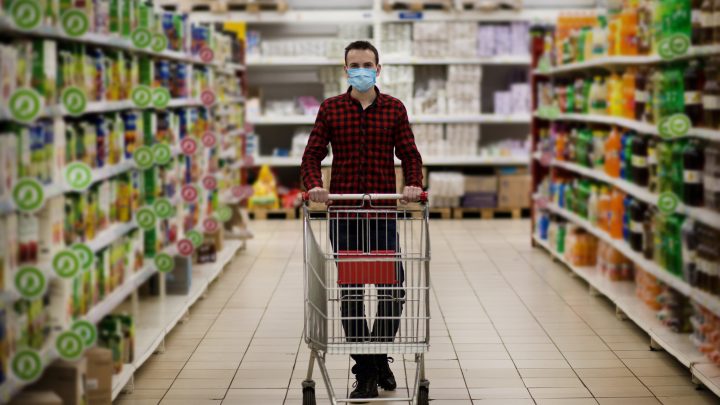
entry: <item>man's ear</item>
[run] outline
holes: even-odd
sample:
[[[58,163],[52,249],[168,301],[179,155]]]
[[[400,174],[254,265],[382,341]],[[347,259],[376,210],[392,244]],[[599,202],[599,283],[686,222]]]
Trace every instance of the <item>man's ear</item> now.
[[[377,71],[376,76],[380,76],[381,71],[382,67],[379,63],[377,66]]]

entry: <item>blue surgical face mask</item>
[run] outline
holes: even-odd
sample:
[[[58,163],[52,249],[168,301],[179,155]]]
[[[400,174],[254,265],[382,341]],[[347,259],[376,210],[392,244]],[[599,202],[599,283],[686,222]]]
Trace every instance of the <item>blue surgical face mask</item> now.
[[[348,76],[348,83],[354,88],[358,91],[363,93],[368,91],[375,86],[376,80],[377,70],[369,68],[352,68],[347,70]]]

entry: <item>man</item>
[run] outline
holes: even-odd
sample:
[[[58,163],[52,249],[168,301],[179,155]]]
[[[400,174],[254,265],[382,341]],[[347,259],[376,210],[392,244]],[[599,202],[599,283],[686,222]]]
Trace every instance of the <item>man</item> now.
[[[377,49],[367,41],[355,41],[345,48],[345,71],[350,87],[346,93],[326,100],[322,104],[302,160],[301,173],[311,201],[323,203],[328,201],[328,191],[322,188],[321,163],[328,153],[327,145],[332,144],[333,156],[330,192],[340,194],[396,193],[394,154],[401,160],[406,185],[403,191],[403,202],[417,201],[422,191],[422,159],[416,147],[405,108],[401,101],[380,92],[374,83],[381,70]],[[380,342],[393,340],[399,328],[405,293],[404,289],[383,289],[384,285],[378,285],[378,310],[375,323],[371,332],[365,320],[362,285],[341,286],[341,306],[342,322],[348,342],[369,341]],[[350,251],[397,250],[397,234],[394,220],[372,220],[330,219],[330,237],[335,251]],[[386,390],[395,390],[396,383],[386,355],[353,355],[356,365],[351,369],[356,377],[357,385],[350,398],[373,398],[378,396],[377,385]],[[403,266],[397,266],[397,285],[402,285],[404,278]]]

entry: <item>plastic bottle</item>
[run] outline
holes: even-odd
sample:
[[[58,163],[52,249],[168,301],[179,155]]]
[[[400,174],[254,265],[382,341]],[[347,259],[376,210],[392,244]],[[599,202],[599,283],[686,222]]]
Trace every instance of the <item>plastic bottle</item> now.
[[[602,169],[604,166],[604,150],[606,134],[603,130],[596,129],[592,132],[593,136],[592,153],[593,159],[592,165],[594,169]]]
[[[690,206],[701,206],[704,200],[703,191],[703,180],[704,158],[702,148],[698,140],[694,139],[687,143],[683,152],[683,164],[684,170],[683,177],[683,203]]]
[[[703,118],[702,90],[703,86],[700,76],[699,63],[697,60],[691,60],[684,72],[684,97],[685,113],[689,118],[693,126],[701,126]]]
[[[623,133],[621,140],[622,146],[620,157],[620,177],[631,182],[633,177],[632,168],[632,140],[635,133],[630,131],[628,131]]]
[[[596,76],[590,88],[589,100],[590,104],[590,114],[597,115],[607,115],[607,88],[605,83],[600,76]]]
[[[585,113],[586,111],[587,99],[586,101],[584,90],[584,82],[582,78],[578,78],[574,83],[574,96],[575,100],[574,107],[574,111],[577,113]]]
[[[648,146],[646,137],[638,134],[636,134],[632,140],[632,155],[631,159],[632,165],[632,182],[643,187],[647,187],[649,179],[648,158]]]
[[[691,20],[692,28],[691,41],[692,45],[701,45],[702,41],[702,0],[691,0]]]
[[[647,113],[649,118],[648,122],[658,122],[662,116],[661,113],[661,106],[663,98],[663,73],[658,69],[656,69],[651,73],[649,86],[651,87],[651,92],[649,93],[650,101],[650,108]]]
[[[647,89],[648,77],[648,69],[645,67],[641,67],[636,70],[635,81],[635,88],[633,100],[634,102],[634,119],[641,121],[647,121],[647,118],[645,114],[646,110],[646,106],[649,97]]]
[[[638,54],[638,11],[636,6],[631,3],[627,3],[623,8],[620,14],[619,20],[620,22],[619,26],[620,48],[620,54],[625,55],[634,56]]]
[[[698,286],[698,281],[697,268],[696,263],[698,239],[695,230],[695,224],[693,220],[687,219],[684,223],[681,230],[682,234],[682,247],[683,271],[684,279],[692,286]]]
[[[672,181],[672,161],[673,157],[672,150],[672,143],[663,141],[658,143],[657,147],[658,169],[658,178],[657,185],[658,183],[657,192],[659,193],[668,192],[672,192],[673,188]]]
[[[678,196],[682,196],[684,193],[684,179],[685,175],[684,162],[684,152],[687,141],[683,140],[676,140],[672,146],[672,164],[671,175],[672,191]]]
[[[716,0],[713,3],[713,38],[712,43],[717,44],[720,40],[720,1]]]
[[[611,194],[610,203],[609,230],[610,236],[615,239],[622,239],[623,235],[624,200],[624,196],[619,190],[615,189]]]
[[[614,56],[618,54],[618,40],[617,42],[618,35],[618,20],[615,18],[611,18],[608,24],[607,51],[607,55]]]
[[[607,187],[603,186],[601,189],[600,195],[598,199],[598,223],[600,228],[609,233],[609,221],[611,213],[610,209],[611,197],[610,193]]]
[[[633,199],[630,205],[629,214],[630,219],[629,232],[629,243],[632,249],[637,252],[642,252],[644,245],[644,228],[645,212],[647,208],[645,204],[636,199]]]
[[[604,165],[606,174],[616,178],[620,176],[620,154],[622,147],[622,143],[621,136],[617,127],[613,127],[607,140],[604,147],[605,153]]]
[[[655,214],[655,208],[650,208],[645,211],[644,216],[644,221],[643,225],[644,231],[644,241],[643,256],[649,260],[653,260],[654,242],[654,231],[653,227],[654,223],[653,219]]]
[[[658,164],[657,147],[657,143],[655,139],[651,138],[647,140],[647,150],[648,178],[648,182],[647,186],[650,192],[656,192],[658,188]]]
[[[653,8],[654,4],[653,0],[642,0],[638,8],[638,18],[637,41],[638,54],[642,55],[646,55],[650,53],[652,49],[652,28]]]
[[[608,102],[610,113],[610,115],[615,116],[623,116],[623,106],[624,108],[623,91],[620,76],[614,71],[607,80]]]
[[[635,85],[636,87],[635,79],[637,70],[631,67],[622,75],[622,86],[620,90],[622,94],[623,101],[623,105],[620,116],[630,119],[635,119]]]
[[[704,45],[711,45],[714,41],[714,19],[713,0],[703,0],[701,5],[700,16],[701,38],[701,43]]]
[[[703,126],[707,128],[716,129],[720,126],[720,85],[718,82],[717,58],[711,58],[705,69],[705,83],[703,88],[702,97],[703,118],[702,121]]]
[[[607,18],[603,15],[597,16],[597,25],[593,28],[592,37],[592,52],[593,58],[603,56],[607,54],[607,50],[606,43],[608,36]]]
[[[590,197],[588,200],[588,219],[590,223],[594,226],[598,226],[598,208],[599,200],[598,191],[596,186],[592,186],[591,189]]]

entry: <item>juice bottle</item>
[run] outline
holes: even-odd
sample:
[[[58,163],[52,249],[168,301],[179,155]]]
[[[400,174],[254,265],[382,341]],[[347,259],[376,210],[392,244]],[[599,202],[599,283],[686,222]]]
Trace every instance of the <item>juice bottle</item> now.
[[[644,245],[644,228],[645,212],[647,208],[644,203],[634,198],[630,205],[629,214],[630,219],[629,234],[629,243],[632,249],[637,252],[642,252]]]
[[[632,171],[632,144],[633,132],[628,131],[624,132],[621,138],[622,147],[620,155],[620,177],[626,180],[631,181],[633,176]]]
[[[611,195],[610,201],[609,232],[611,237],[615,239],[622,239],[623,235],[624,197],[620,190],[614,189]]]
[[[590,105],[590,109],[589,113],[595,115],[607,115],[607,89],[606,85],[600,76],[596,76],[590,88],[589,99]]]
[[[619,18],[620,21],[618,34],[620,39],[620,54],[633,56],[638,54],[638,37],[638,8],[629,3],[624,6]]]
[[[584,81],[582,78],[578,78],[574,83],[574,101],[575,99],[574,107],[574,111],[577,113],[586,113],[587,100],[585,96],[584,89]]]
[[[646,55],[650,53],[652,49],[652,24],[654,3],[653,0],[641,0],[638,10],[638,19],[637,42],[638,54],[642,55]]]
[[[683,165],[684,169],[683,178],[683,203],[690,206],[701,206],[704,200],[703,193],[703,178],[704,158],[702,149],[698,140],[694,139],[687,143],[683,152]]]
[[[605,144],[605,158],[604,162],[605,172],[612,177],[619,177],[620,173],[620,154],[622,147],[622,142],[620,134],[617,127],[613,127]]]
[[[623,92],[620,81],[620,77],[617,72],[613,72],[610,76],[607,81],[608,103],[610,112],[608,113],[613,116],[622,116],[623,102]]]
[[[566,146],[566,136],[562,134],[558,134],[556,137],[555,144],[555,159],[561,160],[565,160]]]
[[[700,79],[700,72],[698,60],[691,60],[684,72],[684,95],[685,113],[689,118],[693,126],[701,126],[703,117],[702,91],[703,85]]]
[[[622,86],[621,90],[623,101],[623,105],[620,116],[630,119],[635,119],[635,86],[636,68],[628,68],[622,77]]]
[[[600,195],[598,199],[598,223],[600,228],[609,233],[609,219],[611,214],[610,210],[610,206],[611,198],[610,193],[607,187],[603,186],[601,189]]]
[[[639,121],[647,121],[646,110],[646,106],[649,98],[647,84],[648,86],[648,69],[645,67],[641,67],[636,70],[634,100],[634,118]]]
[[[597,25],[593,28],[592,37],[592,57],[599,57],[603,56],[607,54],[606,42],[608,38],[608,33],[607,20],[604,15],[599,15],[597,18]]]
[[[631,160],[632,164],[632,182],[643,187],[647,187],[649,179],[648,158],[648,147],[647,138],[637,133],[632,140],[632,156]]]
[[[623,202],[623,216],[622,239],[628,242],[630,239],[630,207],[632,203],[633,199],[630,195],[625,195]]]
[[[592,158],[592,167],[595,169],[602,169],[604,166],[604,150],[606,134],[603,130],[597,129],[593,131]]]
[[[599,202],[598,191],[596,186],[592,186],[591,189],[590,197],[588,201],[588,220],[592,225],[597,226],[598,224],[598,206]]]
[[[616,18],[611,17],[610,21],[608,25],[608,34],[607,43],[608,43],[607,50],[608,48],[607,54],[610,56],[614,56],[618,54],[617,50],[618,22]]]

